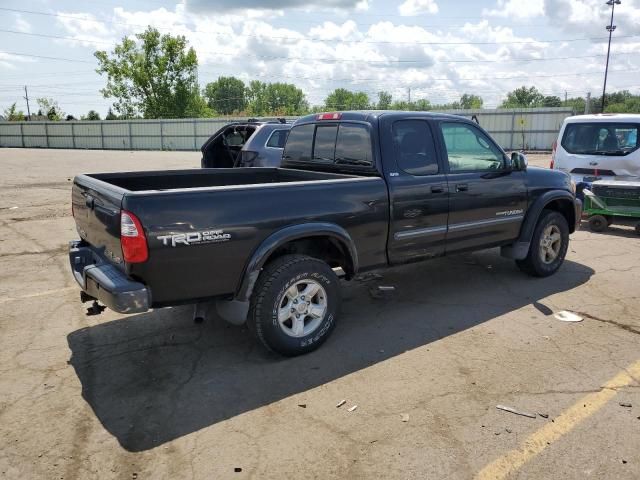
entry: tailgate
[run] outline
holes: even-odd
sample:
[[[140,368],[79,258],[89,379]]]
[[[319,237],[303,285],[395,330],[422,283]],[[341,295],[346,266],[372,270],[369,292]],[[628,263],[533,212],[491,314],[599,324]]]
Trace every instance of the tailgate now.
[[[77,230],[81,239],[100,250],[104,249],[104,255],[109,259],[123,268],[122,255],[120,240],[120,213],[124,190],[92,178],[86,175],[79,175],[74,180],[72,191],[72,206]]]

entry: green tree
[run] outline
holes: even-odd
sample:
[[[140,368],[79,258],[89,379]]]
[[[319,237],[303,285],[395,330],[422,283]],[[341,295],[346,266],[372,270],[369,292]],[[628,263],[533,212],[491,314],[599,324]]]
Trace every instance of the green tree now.
[[[50,121],[59,121],[63,119],[66,115],[59,106],[58,102],[51,98],[42,97],[36,99],[37,103],[39,106],[40,110],[42,110]]]
[[[119,118],[113,111],[111,107],[109,107],[107,114],[105,117],[105,120],[118,120]]]
[[[94,110],[89,110],[89,111],[86,116],[81,116],[81,120],[92,121],[101,120],[99,113]]]
[[[523,86],[508,93],[506,98],[502,103],[499,108],[532,108],[541,106],[544,100],[544,95],[539,92],[536,87],[529,87]]]
[[[246,92],[249,112],[253,115],[261,116],[266,115],[300,115],[305,113],[310,110],[303,91],[292,84],[284,83],[266,83],[256,80],[250,82]]]
[[[379,93],[378,91],[378,98],[377,109],[382,110],[389,110],[391,106],[392,102],[392,95],[388,92],[384,91],[380,91]]]
[[[459,105],[461,109],[481,109],[483,106],[483,99],[477,95],[464,93],[461,97],[459,101]]]
[[[200,96],[197,80],[197,57],[194,49],[189,46],[184,36],[161,35],[157,29],[149,27],[144,32],[135,35],[136,40],[126,37],[109,53],[97,50],[94,54],[100,64],[96,72],[107,77],[107,85],[101,92],[105,98],[116,98],[112,108],[123,118],[131,118],[141,115],[145,118],[183,118],[210,114]]]
[[[203,95],[206,99],[208,106],[216,112],[226,115],[236,112],[244,111],[247,105],[245,93],[246,89],[245,85],[243,81],[234,77],[220,77],[214,82],[208,83],[203,90]]]
[[[325,108],[328,110],[360,110],[369,108],[370,102],[368,95],[363,92],[353,92],[342,88],[338,88],[329,94],[325,100]]]
[[[556,96],[544,96],[544,98],[543,98],[540,106],[547,107],[561,107],[562,105],[562,101],[560,97]]]
[[[4,110],[4,116],[7,121],[24,121],[26,117],[23,111],[17,110],[16,102],[11,105],[11,106]]]

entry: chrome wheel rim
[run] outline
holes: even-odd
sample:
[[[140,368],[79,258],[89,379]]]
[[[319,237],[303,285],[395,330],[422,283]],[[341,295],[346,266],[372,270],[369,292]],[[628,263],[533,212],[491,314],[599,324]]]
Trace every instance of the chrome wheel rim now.
[[[278,304],[278,324],[285,334],[291,337],[298,338],[306,336],[314,332],[320,325],[325,316],[328,306],[326,291],[321,284],[314,280],[306,279],[297,282],[288,288],[281,298]]]
[[[559,256],[562,244],[562,238],[560,230],[557,225],[550,225],[545,228],[541,237],[540,246],[540,257],[544,264],[548,264],[553,263]]]

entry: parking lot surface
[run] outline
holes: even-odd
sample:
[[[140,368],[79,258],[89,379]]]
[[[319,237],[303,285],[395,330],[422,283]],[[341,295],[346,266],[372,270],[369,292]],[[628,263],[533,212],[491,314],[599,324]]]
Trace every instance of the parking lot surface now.
[[[573,235],[566,263],[555,276],[545,279],[528,278],[494,249],[387,270],[345,284],[342,314],[333,336],[317,352],[286,360],[266,353],[245,330],[215,319],[195,325],[190,307],[170,308],[128,317],[110,312],[88,318],[79,300],[79,290],[69,271],[66,246],[76,235],[70,208],[70,187],[77,173],[199,167],[199,153],[0,149],[0,474],[3,478],[58,479],[258,478],[575,479],[640,479],[640,240],[629,227],[614,227],[601,235],[582,230]],[[585,318],[579,323],[560,322],[553,315],[564,309]],[[391,293],[372,296],[370,290],[382,285],[396,287]],[[535,419],[495,408],[500,404],[534,415]],[[548,156],[530,156],[530,164],[548,165]]]

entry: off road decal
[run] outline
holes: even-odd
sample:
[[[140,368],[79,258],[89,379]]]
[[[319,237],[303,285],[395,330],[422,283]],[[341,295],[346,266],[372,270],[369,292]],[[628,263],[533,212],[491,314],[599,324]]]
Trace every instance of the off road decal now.
[[[208,230],[210,231],[192,232],[182,234],[166,235],[157,236],[156,238],[166,246],[175,247],[179,245],[189,246],[194,245],[225,242],[231,240],[232,237],[230,233],[225,233],[224,230]]]

